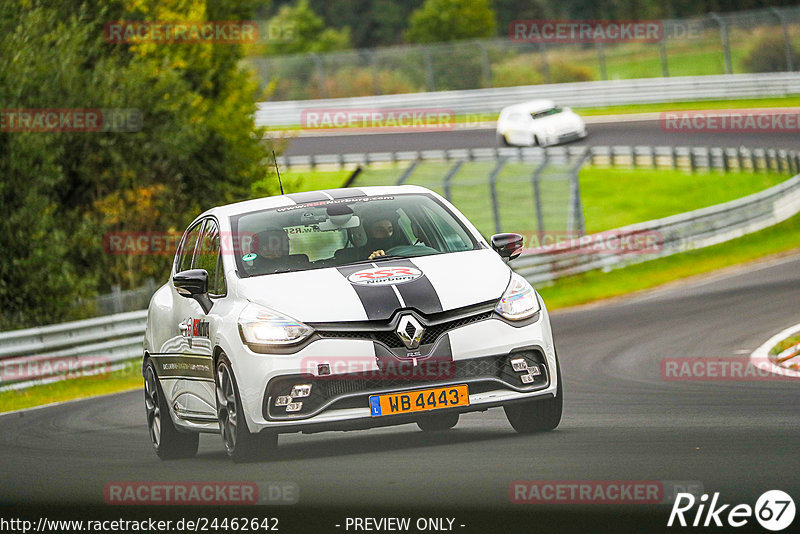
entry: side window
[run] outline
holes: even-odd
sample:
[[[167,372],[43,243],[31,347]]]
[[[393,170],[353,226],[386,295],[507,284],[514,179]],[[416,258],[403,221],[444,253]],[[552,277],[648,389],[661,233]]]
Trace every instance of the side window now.
[[[176,257],[176,271],[178,272],[191,269],[192,260],[197,242],[198,240],[203,221],[200,221],[191,228],[187,233]]]
[[[208,273],[209,293],[212,295],[221,295],[225,293],[224,281],[224,277],[222,272],[220,250],[220,239],[219,230],[216,222],[212,219],[208,219],[195,257],[194,267],[198,269],[205,269]]]

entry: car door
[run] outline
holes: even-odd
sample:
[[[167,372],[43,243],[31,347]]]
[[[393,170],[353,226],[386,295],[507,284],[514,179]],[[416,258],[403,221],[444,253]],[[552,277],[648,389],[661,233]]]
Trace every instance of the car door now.
[[[185,420],[198,423],[216,421],[216,407],[214,395],[213,366],[213,346],[211,341],[209,318],[197,301],[180,295],[170,280],[171,290],[173,294],[173,308],[171,329],[173,336],[169,354],[158,358],[157,369],[166,397],[177,416]],[[209,289],[215,283],[219,261],[219,226],[213,218],[207,218],[194,225],[187,231],[173,269],[173,273],[194,269],[206,269],[209,273]]]

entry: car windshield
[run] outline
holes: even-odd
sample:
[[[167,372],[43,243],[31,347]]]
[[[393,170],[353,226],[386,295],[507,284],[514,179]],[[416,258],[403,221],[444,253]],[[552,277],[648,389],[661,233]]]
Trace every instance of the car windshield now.
[[[451,211],[429,194],[405,194],[392,196],[361,197],[313,202],[251,212],[230,217],[233,237],[241,247],[235,256],[239,275],[245,277],[339,266],[360,262],[379,261],[399,257],[404,258],[472,250],[480,246]]]
[[[534,120],[539,119],[561,113],[564,110],[560,107],[556,106],[539,112],[532,113],[531,115]]]

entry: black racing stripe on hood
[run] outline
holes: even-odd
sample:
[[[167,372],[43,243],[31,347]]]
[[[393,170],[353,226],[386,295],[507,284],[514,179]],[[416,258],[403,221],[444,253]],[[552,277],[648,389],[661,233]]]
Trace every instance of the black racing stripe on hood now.
[[[362,304],[366,313],[368,320],[388,320],[400,306],[400,301],[390,285],[372,286],[367,286],[355,284],[350,284],[356,293]],[[337,267],[337,269],[345,278],[356,272],[371,268],[372,264],[361,264]]]
[[[301,204],[309,202],[314,202],[330,200],[330,198],[322,192],[318,191],[311,191],[307,192],[292,193],[285,195],[287,197],[298,204]]]
[[[342,199],[368,196],[364,192],[356,188],[345,188],[347,189],[327,190],[326,193],[335,199]]]
[[[384,263],[390,266],[395,266],[412,267],[418,269],[423,272],[422,276],[413,281],[395,285],[399,292],[405,303],[407,308],[413,308],[424,314],[433,314],[442,312],[443,308],[437,292],[430,280],[424,275],[424,271],[417,266],[409,259],[403,260],[395,260]]]

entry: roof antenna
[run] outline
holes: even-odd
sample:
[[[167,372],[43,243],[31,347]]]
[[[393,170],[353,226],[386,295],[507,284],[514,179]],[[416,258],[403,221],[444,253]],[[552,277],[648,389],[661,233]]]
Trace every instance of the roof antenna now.
[[[278,166],[276,157],[275,152],[276,151],[272,150],[273,158],[280,187],[281,192],[282,196],[284,193],[280,176],[280,174]]]

